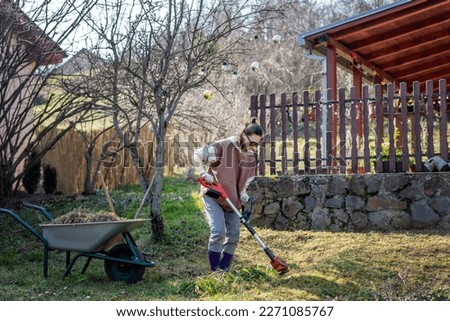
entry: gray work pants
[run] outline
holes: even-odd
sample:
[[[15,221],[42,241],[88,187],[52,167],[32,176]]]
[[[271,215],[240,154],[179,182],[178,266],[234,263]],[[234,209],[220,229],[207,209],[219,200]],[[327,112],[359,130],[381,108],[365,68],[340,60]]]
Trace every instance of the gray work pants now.
[[[204,209],[210,226],[210,236],[208,246],[208,251],[223,252],[233,255],[236,249],[240,235],[240,221],[237,213],[224,211],[224,209],[209,196],[203,196]]]

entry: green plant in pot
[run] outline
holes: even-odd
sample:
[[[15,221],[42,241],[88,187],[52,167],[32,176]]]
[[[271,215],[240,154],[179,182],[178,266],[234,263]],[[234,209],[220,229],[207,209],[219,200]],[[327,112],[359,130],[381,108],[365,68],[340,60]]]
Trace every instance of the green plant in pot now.
[[[381,146],[381,157],[382,161],[389,161],[389,140],[388,138],[384,138],[382,143]],[[397,161],[401,161],[402,159],[402,152],[401,148],[396,147],[394,148],[395,154],[395,160]]]
[[[389,152],[390,146],[389,141],[389,137],[384,137],[382,142],[381,145],[381,154],[380,154],[382,162],[383,168],[382,172],[390,172],[389,165]],[[395,146],[394,149],[394,153],[396,165],[396,172],[402,172],[402,157],[403,153],[401,148]],[[398,140],[399,135],[399,131],[397,127],[394,132],[394,142]]]

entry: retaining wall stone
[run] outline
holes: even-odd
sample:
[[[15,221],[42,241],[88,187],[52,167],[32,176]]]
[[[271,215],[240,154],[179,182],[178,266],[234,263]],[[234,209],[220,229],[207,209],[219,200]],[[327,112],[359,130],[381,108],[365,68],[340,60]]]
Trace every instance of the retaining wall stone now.
[[[253,196],[254,204],[251,219],[252,224],[282,230],[310,230],[355,231],[380,230],[386,231],[430,228],[443,229],[450,229],[450,173],[440,172],[434,173],[390,173],[339,175],[259,177],[255,178],[248,188],[249,195]]]

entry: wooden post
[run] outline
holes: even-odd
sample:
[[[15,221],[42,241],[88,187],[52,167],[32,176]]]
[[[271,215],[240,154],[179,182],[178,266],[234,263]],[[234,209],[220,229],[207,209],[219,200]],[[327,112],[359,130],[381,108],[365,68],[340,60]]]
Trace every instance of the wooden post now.
[[[363,95],[362,93],[363,101],[362,111],[363,119],[363,125],[364,147],[364,172],[366,173],[370,172],[370,159],[369,136],[369,113],[370,113],[369,109],[369,105],[368,96],[369,98],[368,90],[368,86],[364,86],[363,89]]]
[[[406,172],[409,168],[409,157],[408,134],[408,112],[407,103],[408,105],[407,98],[407,85],[405,81],[400,84],[401,114],[401,128],[400,135],[399,139],[401,139],[402,151],[402,170]]]
[[[311,168],[310,159],[310,143],[309,114],[309,93],[308,91],[304,91],[303,98],[303,107],[304,133],[304,137],[305,141],[304,148],[304,158],[305,172],[306,174],[310,174],[310,166]]]
[[[337,104],[334,103],[336,101],[337,93],[337,70],[336,51],[336,47],[328,40],[327,47],[327,85],[327,89],[331,89],[327,95],[327,101],[333,101],[330,109],[332,114],[328,118],[331,122],[331,126],[332,130],[331,135],[331,142],[329,142],[331,148],[327,152],[331,156],[336,157],[337,137]]]
[[[250,113],[251,117],[257,117],[257,97],[256,95],[252,95],[250,98],[251,102],[250,103]]]
[[[286,93],[282,93],[281,96],[281,138],[282,142],[281,149],[281,173],[285,175],[287,168],[287,148],[286,144],[287,138],[286,126],[287,120],[286,108],[287,102],[286,98]]]
[[[383,114],[382,93],[382,89],[380,84],[375,84],[375,102],[376,124],[376,164],[375,166],[376,172],[382,172],[381,146],[382,141],[383,137]]]
[[[439,79],[439,87],[440,107],[439,112],[440,110],[440,151],[441,157],[445,160],[449,161],[448,150],[448,137],[447,130],[448,126],[447,119],[447,108],[446,79]]]
[[[339,98],[338,110],[339,120],[339,152],[337,156],[339,157],[339,174],[346,174],[346,130],[345,125],[346,127],[345,116],[345,88],[340,88],[338,92]]]
[[[413,84],[414,109],[413,128],[414,129],[413,134],[413,144],[415,159],[416,167],[416,171],[421,172],[422,170],[422,151],[420,141],[421,143],[421,137],[420,114],[420,95],[421,97],[420,88],[420,83],[416,80]]]
[[[276,126],[275,104],[275,95],[271,93],[270,98],[270,175],[276,175],[276,159],[275,161],[276,156],[275,152],[276,144],[276,136],[275,129],[276,131],[275,124]]]
[[[361,117],[361,113],[360,108],[361,104],[357,101],[361,97],[360,94],[361,93],[357,94],[358,89],[355,87],[350,88],[350,97],[351,101],[350,106],[350,110],[351,122],[350,120],[351,128],[351,167],[352,173],[357,173],[358,169],[358,159],[357,148],[360,140],[357,139],[357,137],[361,138],[362,127],[360,126],[362,125],[360,117]]]
[[[430,158],[434,156],[434,149],[433,130],[434,132],[433,115],[434,111],[433,104],[433,81],[430,80],[426,82],[426,91],[427,101],[426,108],[427,130],[427,135],[426,133],[427,141],[427,157]]]
[[[323,112],[321,109],[322,108],[320,103],[322,96],[321,91],[316,89],[315,94],[315,104],[316,126],[316,130],[315,134],[316,140],[316,174],[320,174],[322,170],[322,135],[322,129],[321,131],[322,126]]]
[[[293,92],[292,95],[292,122],[293,122],[292,126],[293,136],[292,134],[293,140],[293,170],[295,174],[299,174],[299,165],[298,138],[298,96],[297,92]]]
[[[351,99],[358,99],[362,97],[362,72],[359,68],[353,67],[353,85],[355,89],[354,95],[355,97]],[[357,134],[359,138],[362,138],[363,133],[363,125],[362,108],[362,104],[360,103],[356,103],[357,113],[357,117],[355,121],[356,122],[357,130]]]
[[[330,174],[332,172],[332,168],[336,165],[334,160],[335,154],[335,149],[333,143],[336,139],[336,135],[333,133],[333,129],[336,124],[335,117],[335,102],[334,104],[335,99],[332,99],[333,94],[333,90],[329,88],[327,91],[327,102],[326,106],[327,110],[326,129],[326,165]],[[333,126],[333,121],[335,122]],[[329,101],[333,101],[330,103]]]
[[[389,171],[393,173],[396,169],[395,150],[395,131],[396,129],[394,121],[394,86],[391,82],[387,85],[388,109],[388,127],[389,149]]]
[[[264,138],[268,136],[264,133],[263,137],[261,141],[259,153],[259,175],[265,176],[265,169],[266,147],[266,138]],[[259,101],[260,111],[259,116],[260,114],[260,125],[263,130],[267,129],[266,128],[266,97],[265,95],[261,95]]]

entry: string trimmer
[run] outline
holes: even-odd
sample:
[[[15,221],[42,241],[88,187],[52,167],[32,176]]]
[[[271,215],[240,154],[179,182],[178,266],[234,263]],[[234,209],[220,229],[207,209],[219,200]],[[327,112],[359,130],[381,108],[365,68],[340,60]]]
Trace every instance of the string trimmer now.
[[[253,227],[249,224],[248,220],[251,213],[252,202],[253,201],[249,200],[250,207],[243,215],[234,205],[229,198],[227,194],[219,183],[215,183],[211,184],[206,183],[202,177],[199,177],[198,180],[200,184],[207,188],[206,195],[216,199],[220,197],[224,198],[227,203],[233,210],[238,216],[240,221],[248,230],[263,249],[266,254],[270,258],[272,267],[280,274],[286,273],[288,270],[288,266],[286,262],[282,259],[275,256],[268,246],[263,242],[257,234]]]

